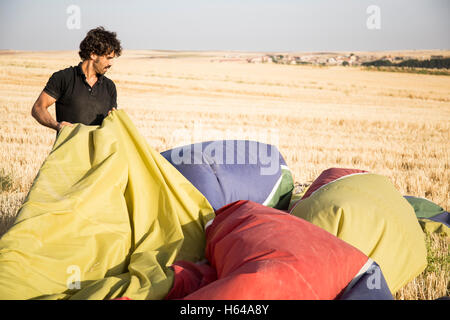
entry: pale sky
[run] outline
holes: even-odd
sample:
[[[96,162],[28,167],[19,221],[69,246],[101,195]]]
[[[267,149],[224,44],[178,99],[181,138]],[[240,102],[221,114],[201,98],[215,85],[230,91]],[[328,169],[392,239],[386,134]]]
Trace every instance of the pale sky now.
[[[381,1],[351,0],[194,0],[173,0],[155,1],[133,0],[124,1],[112,0],[0,0],[0,49],[27,50],[77,50],[87,31],[100,25],[117,33],[124,49],[199,50],[272,51],[354,51],[450,49],[450,0],[385,0]],[[367,11],[370,6],[376,6],[378,12]]]

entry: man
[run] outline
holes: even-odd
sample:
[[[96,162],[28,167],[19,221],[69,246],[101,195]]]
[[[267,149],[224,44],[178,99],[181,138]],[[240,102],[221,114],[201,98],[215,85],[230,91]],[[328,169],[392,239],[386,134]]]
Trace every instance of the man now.
[[[114,58],[121,55],[122,48],[120,42],[116,37],[116,33],[107,31],[102,26],[89,31],[81,43],[79,54],[82,61],[76,66],[70,67],[53,73],[40,95],[32,107],[32,116],[41,124],[58,131],[64,126],[71,126],[75,123],[81,123],[87,125],[100,125],[105,117],[113,110],[117,109],[117,91],[114,83],[104,75],[111,66]],[[50,114],[47,109],[55,103],[56,109],[56,121]]]

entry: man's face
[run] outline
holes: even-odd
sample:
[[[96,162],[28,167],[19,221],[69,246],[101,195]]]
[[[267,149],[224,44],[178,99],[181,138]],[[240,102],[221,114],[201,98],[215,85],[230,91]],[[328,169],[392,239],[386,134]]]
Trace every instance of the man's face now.
[[[92,53],[91,57],[94,63],[93,65],[96,72],[96,73],[104,75],[108,69],[112,66],[115,55],[114,51],[112,51],[112,52],[106,55],[100,56],[93,54]]]

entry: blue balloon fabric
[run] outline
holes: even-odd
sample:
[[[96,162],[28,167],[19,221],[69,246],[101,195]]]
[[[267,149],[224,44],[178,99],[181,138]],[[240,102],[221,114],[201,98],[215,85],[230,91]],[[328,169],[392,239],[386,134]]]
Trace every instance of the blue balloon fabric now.
[[[379,265],[373,260],[369,259],[369,260],[359,273],[351,282],[340,297],[339,300],[392,300],[394,299],[392,295]]]
[[[246,140],[216,140],[187,145],[162,152],[162,156],[179,170],[208,200],[212,206],[216,210],[230,203],[240,200],[249,200],[282,210],[287,210],[294,185],[292,175],[283,157],[275,146],[259,142]]]

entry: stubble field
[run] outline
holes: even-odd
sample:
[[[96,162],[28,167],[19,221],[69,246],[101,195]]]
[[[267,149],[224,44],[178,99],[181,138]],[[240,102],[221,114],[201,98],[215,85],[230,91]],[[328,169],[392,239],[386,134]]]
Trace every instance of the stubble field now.
[[[140,132],[157,151],[163,151],[184,144],[216,139],[252,139],[277,145],[292,171],[299,188],[310,183],[324,170],[331,167],[358,168],[388,176],[402,194],[424,197],[449,210],[450,199],[450,76],[368,71],[355,67],[322,67],[272,64],[253,64],[245,62],[217,61],[227,53],[214,52],[125,51],[107,74],[117,85],[119,107],[127,112]],[[40,125],[31,117],[31,107],[53,72],[79,63],[77,52],[18,52],[2,51],[0,57],[0,236],[10,226],[39,169],[52,147],[55,137],[55,132]],[[449,274],[448,238],[432,235],[427,235],[431,267],[395,295],[397,299],[434,299],[448,294]],[[257,54],[242,53],[243,57]],[[54,116],[54,107],[49,108]]]

